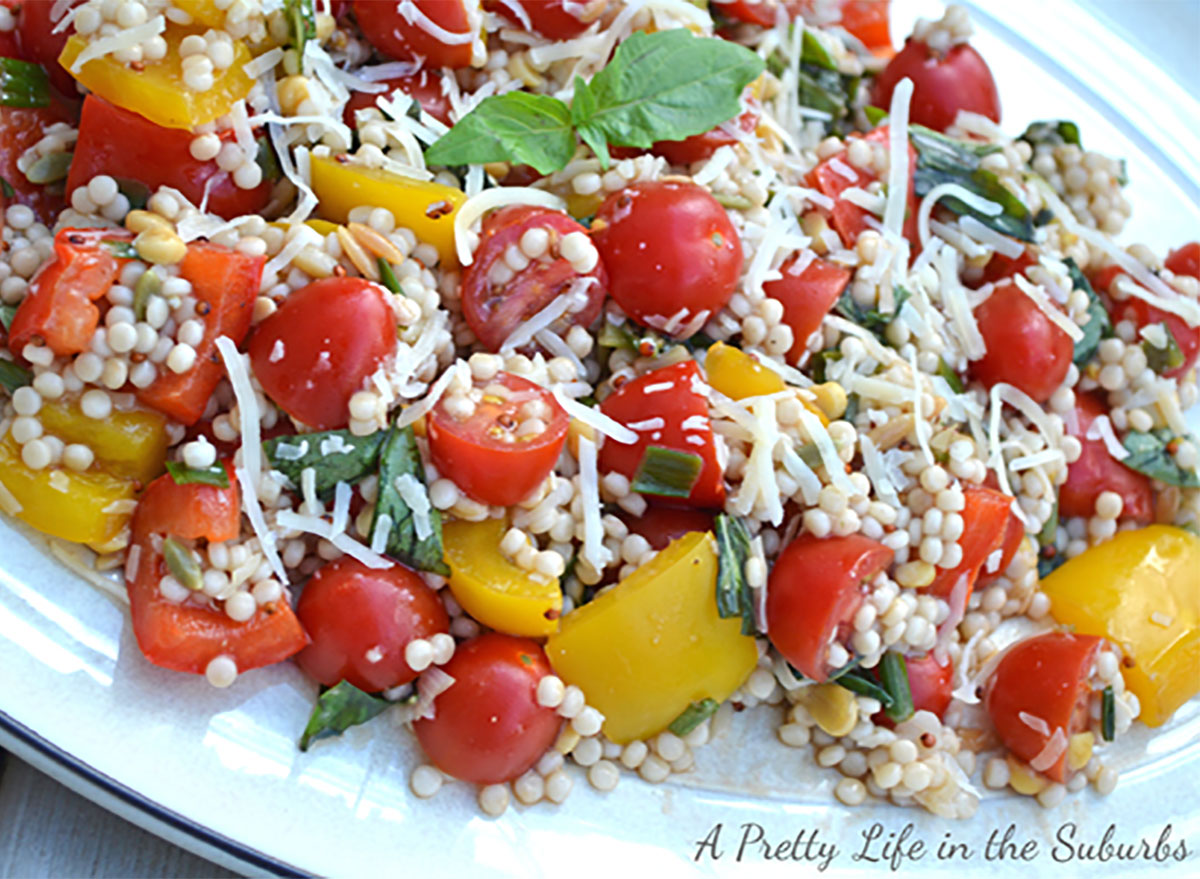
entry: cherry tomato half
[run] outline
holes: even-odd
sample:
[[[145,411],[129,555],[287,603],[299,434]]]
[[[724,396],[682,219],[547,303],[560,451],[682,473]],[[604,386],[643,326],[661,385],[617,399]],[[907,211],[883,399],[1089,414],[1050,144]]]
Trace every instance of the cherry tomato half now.
[[[695,333],[704,320],[728,303],[741,272],[743,255],[740,239],[723,207],[704,189],[690,182],[656,181],[633,184],[607,197],[592,223],[592,235],[609,275],[609,292],[622,309],[640,324],[674,335]]]
[[[657,504],[649,506],[642,516],[625,515],[621,517],[631,532],[643,536],[654,550],[662,550],[673,540],[692,532],[712,531],[714,517],[712,513],[700,510],[662,506]]]
[[[920,657],[906,657],[906,670],[914,711],[929,711],[942,718],[952,698],[953,663],[947,658],[945,666],[939,664],[932,652]],[[894,723],[883,710],[872,716],[872,722],[892,729]]]
[[[247,347],[254,371],[267,395],[292,417],[313,428],[324,430],[345,427],[349,418],[349,400],[395,348],[396,320],[387,293],[382,287],[359,278],[335,277],[315,281],[289,294],[280,307],[254,330]]]
[[[348,556],[330,562],[318,570],[304,588],[295,610],[312,643],[295,657],[301,668],[320,683],[331,687],[343,680],[366,692],[376,692],[410,682],[417,676],[405,660],[405,649],[410,641],[448,632],[449,620],[441,600],[417,573],[401,565],[375,570]]]
[[[590,270],[580,273],[559,251],[564,237],[575,233],[586,237],[587,230],[565,213],[531,206],[510,206],[491,213],[484,221],[481,240],[473,261],[463,272],[460,289],[464,316],[477,338],[492,351],[497,351],[518,326],[563,294],[571,295],[569,311],[550,328],[563,334],[572,325],[588,326],[596,319],[602,307],[608,279],[604,264],[597,258]],[[543,232],[545,240],[545,255],[530,259],[520,244],[528,232],[538,236]],[[528,264],[514,273],[509,253],[515,249],[517,259]]]
[[[684,165],[706,160],[719,148],[737,143],[739,139],[727,131],[727,126],[717,126],[709,131],[694,135],[679,141],[658,141],[651,146],[650,153],[666,158],[671,164]],[[759,113],[748,109],[737,117],[733,124],[744,133],[753,132],[758,125]]]
[[[788,259],[781,267],[782,278],[764,283],[763,289],[767,296],[779,301],[783,307],[783,321],[792,329],[794,341],[786,356],[788,361],[794,364],[798,362],[806,351],[808,339],[820,326],[823,319],[830,311],[850,281],[853,273],[845,267],[817,258],[810,261],[801,268],[798,263],[800,256],[796,255]]]
[[[985,61],[969,44],[957,44],[945,53],[935,52],[923,42],[910,38],[874,82],[871,100],[876,107],[889,108],[896,84],[906,77],[913,82],[913,90],[909,113],[910,121],[941,132],[954,123],[959,110],[974,112],[999,123],[1001,117],[999,97],[994,79]]]
[[[450,114],[451,106],[448,98],[442,87],[443,75],[441,71],[425,67],[415,73],[380,81],[388,88],[383,92],[353,91],[344,109],[343,120],[348,127],[356,128],[355,112],[360,109],[375,108],[377,97],[391,95],[398,91],[417,100],[423,110],[446,125],[451,125]]]
[[[987,685],[985,705],[997,732],[1006,747],[1019,758],[1029,763],[1040,755],[1056,732],[1061,731],[1066,740],[1087,726],[1089,693],[1087,687],[1091,666],[1101,642],[1100,638],[1061,632],[1049,632],[1017,643],[1002,657]],[[1063,752],[1044,772],[1052,780],[1063,782],[1066,774],[1066,747]],[[1042,731],[1040,720],[1050,732]]]
[[[1067,481],[1060,487],[1058,500],[1060,516],[1090,517],[1094,515],[1096,500],[1103,491],[1114,491],[1122,497],[1123,503],[1121,518],[1148,524],[1154,519],[1154,504],[1153,491],[1148,477],[1125,466],[1109,454],[1107,447],[1101,438],[1089,439],[1086,435],[1094,419],[1108,412],[1103,403],[1092,394],[1076,393],[1076,429],[1069,432],[1081,442],[1082,450],[1079,458],[1068,466]]]
[[[420,56],[428,66],[459,68],[470,66],[472,54],[471,45],[478,36],[477,31],[480,25],[479,0],[416,0],[408,5],[370,0],[355,0],[354,11],[361,31],[377,50],[397,60],[415,60]]]
[[[895,553],[887,546],[859,534],[841,537],[817,538],[806,533],[792,541],[782,552],[772,569],[768,583],[766,609],[769,639],[782,656],[804,675],[818,682],[824,682],[832,670],[828,658],[832,640],[853,618],[864,598],[863,585],[889,566]]]
[[[67,27],[55,33],[55,28],[62,17],[72,8],[81,4],[85,0],[71,0],[66,5],[42,0],[28,0],[21,3],[18,15],[18,33],[23,56],[29,60],[39,63],[47,70],[52,84],[64,97],[77,98],[78,94],[74,78],[58,62],[58,58],[68,39],[74,31],[73,27]]]
[[[1011,281],[1003,281],[996,286],[990,296],[973,311],[987,349],[983,357],[972,362],[969,368],[972,375],[989,387],[1002,381],[1017,388],[1039,403],[1045,403],[1064,380],[1071,365],[1074,348],[1071,338]]]
[[[707,399],[694,385],[702,380],[695,361],[688,361],[656,369],[623,385],[607,397],[601,405],[602,412],[633,430],[640,437],[636,443],[624,444],[608,438],[600,449],[599,466],[602,472],[615,471],[633,480],[648,448],[656,446],[700,456],[702,463],[700,473],[687,499],[672,498],[670,502],[682,502],[701,508],[720,508],[724,502],[725,493],[722,468],[719,462],[709,417]]]
[[[541,646],[531,640],[490,632],[459,645],[449,663],[442,667],[456,682],[434,699],[434,718],[419,719],[412,725],[420,745],[433,764],[451,776],[482,785],[512,780],[532,767],[555,740],[561,720],[553,709],[540,706],[535,695],[539,681],[553,671]]]
[[[578,36],[604,13],[609,0],[526,0],[485,0],[484,9],[497,13],[517,25],[552,40],[565,40]]]
[[[928,593],[949,600],[961,578],[967,578],[968,585],[961,599],[964,607],[975,581],[993,552],[1002,548],[1012,514],[1011,510],[1012,498],[999,491],[986,487],[969,486],[964,489],[964,507],[961,513],[965,528],[959,542],[963,553],[961,562],[952,569],[939,568],[934,580],[927,588]]]
[[[470,415],[462,419],[448,411],[444,396],[429,415],[427,428],[431,457],[440,474],[450,478],[469,496],[483,503],[506,506],[517,503],[529,496],[552,470],[565,442],[569,417],[549,392],[527,379],[508,373],[500,373],[492,381]],[[545,429],[533,434],[519,435],[520,424],[535,417],[542,421]],[[495,393],[497,385],[506,390],[505,397]],[[540,414],[529,414],[529,409],[539,410]]]
[[[6,200],[8,204],[23,204],[31,207],[42,222],[51,227],[63,204],[63,191],[61,183],[42,185],[30,183],[17,164],[23,153],[41,139],[50,125],[59,122],[73,122],[72,116],[62,104],[53,100],[47,107],[27,108],[0,106],[0,175],[12,188],[13,194]]]
[[[1200,280],[1200,242],[1190,242],[1170,252],[1164,262],[1165,268],[1178,275],[1187,275]]]
[[[768,27],[775,26],[779,8],[783,8],[786,18],[791,19],[799,16],[806,4],[805,0],[713,0],[714,11],[731,20]]]

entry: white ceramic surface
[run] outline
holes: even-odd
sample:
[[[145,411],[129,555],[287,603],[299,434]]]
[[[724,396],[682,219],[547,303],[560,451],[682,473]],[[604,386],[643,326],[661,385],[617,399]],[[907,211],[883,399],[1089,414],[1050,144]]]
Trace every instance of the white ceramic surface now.
[[[974,820],[952,824],[919,812],[879,806],[851,811],[831,799],[833,772],[814,770],[810,755],[777,745],[765,710],[738,717],[731,735],[698,751],[697,770],[686,777],[653,787],[629,776],[608,796],[594,793],[580,774],[565,807],[512,808],[498,821],[480,816],[468,785],[448,785],[430,802],[415,801],[405,783],[414,752],[408,736],[385,717],[302,754],[294,747],[316,691],[292,666],[248,674],[229,690],[214,690],[202,680],[153,668],[139,657],[124,610],[48,556],[29,532],[4,519],[0,523],[0,744],[8,744],[88,795],[203,855],[258,872],[271,865],[318,874],[401,874],[419,866],[433,875],[512,875],[615,874],[672,876],[701,871],[723,875],[806,875],[814,872],[819,850],[802,845],[810,837],[838,846],[827,875],[864,875],[892,870],[881,845],[911,822],[904,848],[920,837],[927,847],[921,860],[902,860],[899,873],[971,871],[1036,875],[1153,876],[1200,874],[1200,700],[1194,700],[1154,736],[1139,726],[1122,744],[1120,788],[1108,799],[1086,791],[1051,812],[1018,798],[988,795]],[[975,10],[980,34],[974,42],[998,75],[1008,131],[1018,131],[1035,118],[1069,118],[1079,122],[1085,145],[1128,157],[1134,216],[1126,237],[1163,247],[1197,237],[1200,226],[1200,102],[1077,6],[1064,0],[994,0]],[[1061,843],[1051,851],[1068,821],[1077,827],[1073,842],[1099,843],[1111,823],[1115,842],[1155,844],[1169,824],[1172,853],[1185,843],[1185,861],[1087,861]],[[986,842],[1012,824],[1016,840],[1037,843],[1030,861],[986,858]],[[756,824],[773,845],[805,833],[791,859],[767,860],[755,843],[737,860],[739,842]],[[901,27],[938,4],[915,1],[894,3]],[[971,857],[938,859],[937,846],[948,838],[969,845]],[[719,859],[708,848],[696,863],[699,843],[720,823]],[[878,860],[855,859],[876,822],[882,834],[867,852]],[[15,726],[39,740],[13,738]]]

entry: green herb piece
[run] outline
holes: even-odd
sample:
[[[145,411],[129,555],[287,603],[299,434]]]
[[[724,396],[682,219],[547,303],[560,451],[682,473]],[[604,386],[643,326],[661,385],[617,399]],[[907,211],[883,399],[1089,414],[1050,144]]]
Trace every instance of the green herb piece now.
[[[876,699],[886,710],[893,705],[893,696],[877,682],[871,678],[865,670],[859,669],[854,669],[839,676],[836,680],[837,684],[858,695]]]
[[[143,182],[127,178],[116,177],[115,180],[118,186],[118,192],[126,197],[130,204],[130,210],[144,210],[151,194],[150,188]]]
[[[16,313],[18,307],[11,305],[0,305],[0,325],[2,325],[5,331],[9,330]]]
[[[888,326],[898,315],[903,305],[910,297],[910,292],[904,286],[896,285],[893,291],[894,311],[884,314],[876,308],[865,308],[854,301],[849,287],[842,293],[835,305],[835,310],[844,317],[868,330],[886,344],[886,331]]]
[[[827,679],[830,682],[836,682],[844,676],[858,669],[860,663],[863,658],[860,656],[855,656],[842,667],[831,672]]]
[[[391,520],[385,550],[388,555],[413,568],[446,576],[451,572],[444,560],[440,512],[431,506],[426,512],[430,530],[428,534],[419,535],[414,514],[401,495],[397,481],[407,476],[415,479],[424,490],[424,470],[417,447],[412,425],[402,429],[392,426],[379,454],[380,464],[378,498],[368,534],[373,537],[384,515]]]
[[[168,461],[165,466],[172,479],[177,485],[196,484],[202,484],[227,489],[230,485],[228,474],[224,467],[218,464],[205,468],[193,468],[179,462]]]
[[[163,542],[162,551],[164,560],[172,576],[183,586],[193,591],[199,591],[203,585],[201,564],[195,553],[188,547],[173,537],[167,536]]]
[[[678,736],[684,736],[696,729],[699,725],[714,714],[719,708],[719,703],[710,697],[690,704],[667,728],[670,732]]]
[[[1175,336],[1165,321],[1159,323],[1165,333],[1166,347],[1159,347],[1152,345],[1148,340],[1142,342],[1142,348],[1151,369],[1159,375],[1184,365],[1185,359]]]
[[[1038,571],[1039,579],[1043,579],[1059,567],[1065,562],[1065,554],[1059,552],[1053,547],[1049,547],[1039,554],[1038,563]]]
[[[717,542],[718,564],[716,595],[718,614],[723,618],[742,616],[742,634],[753,634],[756,630],[753,602],[749,585],[745,577],[745,564],[751,553],[751,538],[744,519],[721,513],[714,518],[714,530]]]
[[[383,286],[392,293],[398,295],[404,295],[391,263],[383,257],[378,257],[377,260]]]
[[[885,707],[886,712],[891,719],[898,722],[910,718],[915,711],[904,658],[901,654],[894,652],[887,652],[879,663],[880,682],[891,697],[891,705]]]
[[[48,106],[50,102],[49,82],[46,72],[40,65],[11,58],[0,58],[0,105],[27,108]]]
[[[965,386],[960,376],[939,356],[937,374],[943,378],[954,392],[960,394],[964,392]]]
[[[317,34],[314,0],[284,0],[284,12],[287,18],[290,34],[291,44],[295,49],[302,60],[307,41],[316,38]]]
[[[1002,185],[996,174],[981,167],[982,158],[1001,149],[999,145],[955,140],[919,125],[910,125],[910,140],[917,153],[917,164],[914,176],[914,186],[917,197],[922,197],[940,183],[956,183],[976,195],[1000,206],[1001,214],[989,216],[952,197],[943,198],[939,203],[957,214],[971,216],[993,230],[1021,241],[1033,241],[1033,221],[1029,210],[1015,195]]]
[[[100,243],[116,258],[121,259],[138,259],[139,255],[136,249],[132,243],[128,241],[112,240],[107,240]]]
[[[811,368],[814,380],[818,383],[823,383],[829,380],[828,372],[829,364],[843,359],[843,355],[838,348],[829,348],[817,352],[810,357],[809,364]]]
[[[333,496],[337,483],[355,484],[375,470],[387,433],[379,430],[368,436],[355,436],[346,429],[277,437],[263,442],[263,450],[272,468],[281,472],[297,487],[301,484],[301,473],[308,468],[314,469],[316,493],[324,501]]]
[[[861,399],[858,393],[853,392],[848,395],[846,409],[840,420],[853,423],[860,409]]]
[[[12,361],[0,357],[0,384],[10,395],[18,388],[32,384],[32,373]]]
[[[255,160],[262,171],[263,179],[273,182],[278,181],[283,175],[269,137],[263,134],[255,139],[258,146]]]
[[[877,127],[888,117],[889,113],[887,110],[871,105],[869,105],[863,108],[864,115],[871,126]]]
[[[1112,325],[1107,311],[1098,295],[1073,259],[1067,257],[1064,261],[1074,288],[1082,290],[1086,293],[1089,303],[1087,308],[1088,320],[1082,327],[1083,337],[1074,343],[1073,363],[1082,368],[1095,354],[1102,339],[1113,335]]]
[[[1101,733],[1104,741],[1113,741],[1115,737],[1115,695],[1113,687],[1109,685],[1102,691],[1101,722]]]
[[[1078,126],[1072,122],[1064,120],[1054,120],[1052,121],[1038,121],[1030,124],[1025,131],[1018,139],[1023,140],[1033,145],[1045,144],[1055,146],[1066,144],[1071,144],[1082,147]]]
[[[748,210],[754,207],[754,203],[748,198],[738,194],[716,193],[712,193],[713,198],[724,207],[736,210]]]
[[[449,165],[508,161],[533,166],[539,173],[547,174],[565,167],[575,151],[570,109],[561,101],[550,96],[515,91],[486,98],[426,151],[426,162],[431,165]]]
[[[802,36],[801,59],[802,63],[814,65],[825,70],[836,71],[837,67],[836,62],[814,30],[806,27]]]
[[[144,321],[149,300],[152,296],[160,294],[162,289],[162,280],[155,271],[149,269],[140,275],[135,283],[133,291],[134,292],[132,307],[137,321]]]
[[[338,735],[351,727],[367,722],[392,705],[387,700],[364,692],[345,680],[321,693],[299,741],[299,750],[306,751],[314,740],[325,737]]]
[[[27,168],[24,175],[29,182],[38,185],[45,185],[57,182],[67,178],[74,153],[57,151],[48,153],[40,157]]]
[[[15,195],[15,191],[12,186],[6,178],[0,177],[0,192],[6,199],[11,198]]]
[[[798,86],[799,102],[801,106],[829,114],[831,118],[827,124],[827,128],[835,128],[848,114],[854,91],[859,80],[855,77],[843,77],[835,71],[808,64],[802,64],[798,72]]]
[[[1178,464],[1173,454],[1173,445],[1181,441],[1165,427],[1148,433],[1131,429],[1124,437],[1123,444],[1130,454],[1120,461],[1127,467],[1166,484],[1190,488],[1200,487],[1200,476],[1195,469],[1185,469]]]
[[[703,459],[697,454],[656,446],[648,446],[638,467],[631,487],[636,492],[672,497],[688,497],[698,478],[703,465]]]

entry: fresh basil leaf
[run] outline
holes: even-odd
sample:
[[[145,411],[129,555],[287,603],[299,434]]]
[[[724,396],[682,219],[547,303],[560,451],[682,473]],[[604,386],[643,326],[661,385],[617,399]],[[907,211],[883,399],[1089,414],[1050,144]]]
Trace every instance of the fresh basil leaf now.
[[[685,498],[689,495],[698,478],[703,467],[702,457],[693,453],[656,446],[648,446],[645,451],[634,476],[631,487],[636,492],[661,496]]]
[[[364,692],[345,680],[320,694],[299,742],[299,749],[306,752],[314,739],[338,735],[351,727],[365,723],[392,705],[387,700]]]
[[[5,331],[9,330],[16,313],[18,307],[11,305],[0,305],[0,323]]]
[[[384,287],[392,293],[398,295],[404,295],[391,263],[383,257],[378,257],[378,265],[381,277],[381,282]]]
[[[378,431],[368,436],[355,436],[346,429],[277,437],[263,442],[263,448],[272,468],[281,472],[296,486],[300,485],[302,471],[311,467],[315,472],[316,493],[323,501],[332,497],[338,482],[355,484],[375,470],[387,431]]]
[[[904,657],[899,652],[886,652],[879,664],[879,674],[881,683],[891,698],[891,704],[885,707],[885,711],[892,720],[899,722],[909,719],[915,710]]]
[[[855,668],[839,675],[836,679],[836,683],[846,689],[856,694],[876,699],[886,709],[891,708],[893,704],[893,695],[876,681],[870,677],[869,673],[862,669]]]
[[[720,707],[718,702],[710,697],[692,703],[667,727],[670,732],[678,736],[684,736],[696,729],[703,722],[714,714]]]
[[[130,178],[115,178],[119,193],[125,196],[129,202],[131,210],[139,210],[144,209],[151,194],[149,186],[141,181]]]
[[[954,392],[960,394],[964,392],[965,386],[960,376],[939,356],[937,374],[943,378]]]
[[[222,465],[218,464],[205,468],[192,468],[180,462],[168,461],[165,466],[172,479],[177,485],[198,484],[214,486],[224,489],[229,488],[230,484],[228,473]]]
[[[100,243],[116,258],[121,259],[139,259],[138,251],[130,241],[111,240],[107,240]]]
[[[889,313],[882,313],[876,308],[866,308],[855,302],[849,287],[841,294],[835,305],[835,310],[844,317],[872,332],[881,341],[887,344],[886,331],[889,324],[896,318],[905,302],[910,298],[911,294],[904,286],[896,285],[893,290],[894,310]]]
[[[32,373],[12,361],[0,357],[0,384],[10,395],[18,388],[32,384]]]
[[[1166,346],[1161,348],[1151,344],[1148,340],[1144,341],[1141,346],[1146,356],[1148,366],[1156,373],[1161,374],[1184,365],[1185,358],[1174,334],[1165,320],[1159,324],[1163,329],[1166,340]]]
[[[889,116],[889,111],[872,105],[869,105],[863,108],[864,115],[871,126],[877,127]]]
[[[834,127],[847,115],[852,97],[851,86],[857,83],[857,78],[844,78],[835,71],[808,64],[802,64],[798,72],[798,84],[799,102],[801,106],[829,114],[831,118],[826,127]]]
[[[1088,320],[1082,327],[1083,337],[1074,343],[1073,363],[1081,368],[1094,356],[1102,339],[1112,336],[1113,332],[1109,315],[1100,298],[1072,258],[1068,257],[1064,261],[1074,288],[1083,290],[1087,295],[1089,303],[1087,308]]]
[[[419,536],[413,512],[403,498],[396,481],[408,475],[425,487],[424,470],[416,444],[414,431],[411,425],[402,429],[392,426],[379,454],[380,462],[378,498],[368,534],[373,537],[384,515],[391,520],[385,550],[388,555],[415,569],[447,576],[451,572],[444,559],[441,518],[438,510],[430,505],[427,515],[431,531],[428,535]]]
[[[716,588],[716,597],[718,613],[721,618],[742,617],[742,634],[753,634],[756,630],[753,602],[750,588],[745,577],[745,564],[751,553],[751,538],[744,519],[722,513],[716,516],[714,522],[714,531],[717,543],[718,565]]]
[[[1178,464],[1170,447],[1179,440],[1164,428],[1149,433],[1131,430],[1124,437],[1123,444],[1130,454],[1120,461],[1127,467],[1166,484],[1191,488],[1200,487],[1200,476],[1195,469],[1185,469]]]
[[[300,58],[303,58],[305,47],[308,40],[316,38],[317,34],[314,0],[284,0],[284,11],[289,27],[291,44],[296,50]]]
[[[15,195],[15,191],[12,186],[6,178],[0,176],[0,192],[6,199],[11,198]]]
[[[826,70],[833,71],[837,70],[836,62],[814,30],[805,27],[802,38],[801,55],[801,63],[813,65]]]
[[[678,140],[707,131],[739,114],[742,90],[764,70],[764,61],[750,50],[726,40],[695,36],[684,27],[649,33],[638,31],[618,46],[612,61],[585,85],[577,79],[572,118],[585,141],[595,149],[601,138],[608,144],[646,148],[661,140]]]
[[[479,164],[504,161],[530,165],[540,173],[547,174],[564,167],[574,154],[575,142],[571,126],[571,111],[563,102],[550,96],[516,91],[486,98],[425,152],[426,162],[431,165]]]
[[[1115,693],[1113,688],[1110,684],[1102,692],[1101,729],[1103,740],[1112,742],[1115,738]]]
[[[1025,131],[1018,139],[1023,140],[1033,145],[1047,144],[1053,146],[1068,144],[1082,147],[1078,126],[1072,122],[1064,120],[1055,120],[1051,121],[1038,121],[1030,124]]]
[[[998,204],[1002,209],[999,215],[989,216],[952,197],[942,199],[940,204],[957,214],[971,216],[993,230],[1021,241],[1032,242],[1034,230],[1032,216],[1026,206],[1002,184],[994,173],[981,167],[982,157],[1002,149],[999,145],[956,140],[916,124],[910,126],[910,140],[917,153],[917,163],[914,179],[915,193],[919,199],[940,183],[955,183],[984,199]]]
[[[49,79],[46,72],[40,65],[7,57],[0,57],[0,105],[20,108],[44,107],[50,105]]]
[[[258,146],[255,160],[262,172],[263,179],[273,182],[278,181],[282,176],[282,171],[270,140],[269,136],[263,135],[255,139]]]

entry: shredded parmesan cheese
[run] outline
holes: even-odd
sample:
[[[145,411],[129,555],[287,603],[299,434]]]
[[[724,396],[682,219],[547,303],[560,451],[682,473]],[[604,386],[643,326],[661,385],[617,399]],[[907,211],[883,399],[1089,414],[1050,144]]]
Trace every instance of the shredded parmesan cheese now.
[[[908,127],[910,103],[913,92],[913,82],[905,76],[894,88],[889,110],[889,166],[887,180],[887,201],[883,216],[883,226],[896,236],[901,236],[907,201],[909,169],[909,158]]]

